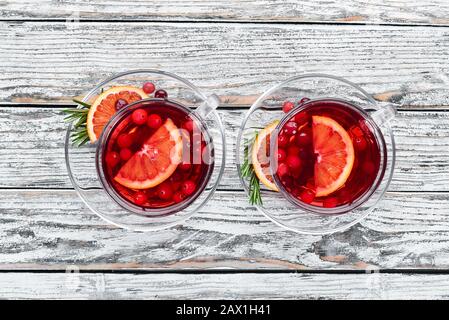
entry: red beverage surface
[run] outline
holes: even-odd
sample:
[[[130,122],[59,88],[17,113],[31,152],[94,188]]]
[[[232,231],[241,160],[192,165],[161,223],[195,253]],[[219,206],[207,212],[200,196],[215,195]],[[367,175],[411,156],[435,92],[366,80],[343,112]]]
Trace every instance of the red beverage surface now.
[[[286,191],[297,201],[319,207],[331,208],[350,204],[360,198],[373,186],[379,173],[381,158],[379,145],[374,134],[374,128],[361,112],[346,103],[334,100],[322,100],[306,103],[300,111],[292,115],[284,124],[279,132],[278,141],[278,151],[281,155],[278,165],[278,172],[276,176]],[[318,195],[317,186],[322,179],[315,174],[324,171],[316,171],[316,165],[320,156],[316,152],[315,146],[318,129],[313,119],[324,119],[332,123],[338,123],[344,130],[352,143],[353,149],[353,164],[344,183],[337,189],[328,194]],[[331,135],[329,133],[329,141],[333,141]],[[341,145],[340,141],[335,145]]]
[[[128,113],[118,120],[105,142],[103,152],[102,165],[107,184],[125,201],[145,209],[158,209],[178,205],[175,211],[181,210],[183,204],[187,205],[195,199],[207,185],[213,166],[213,150],[211,141],[201,122],[186,109],[175,103],[165,100],[147,101],[132,112]],[[164,156],[162,148],[166,149],[166,144],[170,137],[164,127],[169,123],[174,130],[182,143],[182,156],[173,166],[170,157]],[[158,184],[147,188],[143,185],[131,187],[120,178],[126,170],[126,177],[137,183],[163,175],[162,181],[157,180]],[[170,146],[170,155],[180,150]],[[170,171],[167,166],[173,167],[174,172]],[[165,135],[158,136],[163,131]]]

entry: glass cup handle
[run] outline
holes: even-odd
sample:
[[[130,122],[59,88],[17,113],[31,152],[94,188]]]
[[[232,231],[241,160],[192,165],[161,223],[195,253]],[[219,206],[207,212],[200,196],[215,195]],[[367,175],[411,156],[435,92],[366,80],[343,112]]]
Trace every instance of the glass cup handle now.
[[[208,96],[206,101],[201,104],[195,111],[195,113],[204,119],[213,111],[219,106],[220,102],[220,100],[218,96],[214,94],[213,94],[209,96]]]
[[[381,103],[381,108],[371,114],[371,118],[373,119],[376,124],[380,126],[390,121],[397,116],[397,109],[395,105],[391,104]]]

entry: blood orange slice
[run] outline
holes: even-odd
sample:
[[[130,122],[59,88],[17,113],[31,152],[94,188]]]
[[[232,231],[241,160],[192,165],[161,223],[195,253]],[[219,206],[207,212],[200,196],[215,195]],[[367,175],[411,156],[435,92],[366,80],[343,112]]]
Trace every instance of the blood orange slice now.
[[[182,152],[183,146],[182,137],[178,129],[171,119],[167,119],[163,125],[144,142],[141,149],[137,152],[121,167],[114,180],[126,187],[133,189],[147,189],[157,186],[171,176],[176,169],[182,158]]]
[[[116,108],[116,104],[119,99],[125,100],[127,104],[149,97],[142,89],[130,86],[116,86],[105,91],[98,96],[90,108],[87,118],[87,131],[91,142],[93,143],[99,138],[104,127],[111,117],[117,112]]]
[[[351,173],[354,161],[354,149],[352,141],[346,130],[337,122],[329,117],[321,116],[312,116],[313,125],[312,129],[313,133],[313,143],[314,151],[317,156],[314,168],[316,195],[318,197],[326,196],[334,192],[343,186]]]
[[[256,174],[259,179],[265,186],[274,191],[278,191],[270,171],[270,141],[271,133],[276,127],[279,121],[275,121],[269,125],[259,132],[252,147],[252,163]]]

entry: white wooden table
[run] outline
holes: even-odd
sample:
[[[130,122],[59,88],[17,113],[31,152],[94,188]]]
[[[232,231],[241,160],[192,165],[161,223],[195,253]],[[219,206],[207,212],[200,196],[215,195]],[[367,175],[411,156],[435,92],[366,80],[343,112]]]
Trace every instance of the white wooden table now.
[[[24,0],[0,2],[0,298],[404,298],[449,298],[449,64],[449,2],[445,0],[406,1],[402,0],[363,0],[247,1],[230,0],[220,4],[216,1],[85,1]],[[223,103],[220,108],[231,143],[244,113],[259,94],[273,84],[298,73],[322,72],[341,76],[359,84],[380,101],[394,102],[400,105],[399,117],[392,123],[397,142],[397,163],[393,183],[379,207],[369,218],[345,232],[326,236],[303,236],[281,230],[249,205],[237,178],[233,151],[229,155],[225,177],[213,201],[216,209],[200,213],[182,226],[164,231],[142,234],[114,228],[88,211],[71,186],[64,164],[63,144],[66,126],[60,109],[72,105],[71,97],[81,96],[100,80],[116,72],[137,68],[157,68],[173,72],[190,80],[207,93],[218,93]]]

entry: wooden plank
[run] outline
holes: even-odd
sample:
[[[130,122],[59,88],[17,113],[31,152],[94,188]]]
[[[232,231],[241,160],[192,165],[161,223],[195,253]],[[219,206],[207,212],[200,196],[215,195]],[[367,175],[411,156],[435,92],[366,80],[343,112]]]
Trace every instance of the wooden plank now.
[[[118,20],[131,19],[140,20],[144,19],[157,20],[198,20],[271,21],[309,22],[368,23],[445,24],[449,22],[448,18],[449,8],[447,1],[443,0],[427,0],[416,2],[406,2],[402,0],[381,0],[365,1],[361,0],[329,1],[321,0],[287,1],[264,0],[255,2],[247,0],[230,0],[225,2],[209,1],[185,1],[179,0],[163,1],[159,0],[151,1],[132,1],[104,0],[93,3],[84,1],[80,2],[64,2],[52,0],[1,1],[0,13],[2,19],[73,19]]]
[[[0,269],[64,269],[69,265],[76,265],[82,269],[96,270],[115,269],[208,269],[216,268],[259,269],[317,269],[362,270],[373,267],[393,269],[414,268],[449,269],[449,254],[447,250],[449,239],[449,223],[447,219],[449,193],[399,193],[389,192],[372,214],[360,224],[344,232],[326,236],[307,236],[285,231],[268,220],[248,204],[246,196],[241,192],[217,192],[213,199],[196,215],[181,226],[163,231],[142,234],[115,228],[91,213],[72,190],[1,190],[0,195]]]
[[[196,299],[358,299],[398,299],[402,300],[423,299],[448,299],[449,281],[447,275],[405,274],[309,274],[297,273],[275,274],[143,274],[65,273],[1,273],[0,278],[0,298],[9,299]],[[175,308],[166,312],[177,312]],[[271,310],[271,315],[277,313]]]
[[[72,188],[65,166],[64,149],[65,131],[67,127],[63,120],[61,109],[26,107],[19,108],[1,107],[0,112],[0,133],[2,137],[0,144],[0,187],[7,188]],[[449,170],[447,164],[449,160],[449,112],[417,112],[401,112],[392,125],[395,133],[397,145],[397,165],[390,191],[449,191]],[[237,174],[235,160],[235,144],[237,132],[246,110],[240,110],[220,110],[220,115],[225,124],[227,135],[228,152],[226,170],[220,188],[242,190]],[[93,158],[87,158],[84,153],[73,157],[77,167],[78,176],[88,183],[95,185],[96,172]]]
[[[276,83],[294,75],[311,72],[321,72],[341,76],[359,84],[379,100],[396,102],[404,107],[446,108],[449,103],[449,78],[447,66],[447,54],[449,50],[448,28],[381,26],[357,26],[261,24],[205,23],[102,23],[26,22],[22,23],[2,22],[0,26],[2,72],[0,76],[0,102],[5,103],[47,103],[51,104],[68,103],[72,97],[84,94],[102,79],[116,72],[139,68],[158,68],[176,73],[190,80],[207,93],[219,94],[223,103],[231,105],[250,105],[260,93]]]

